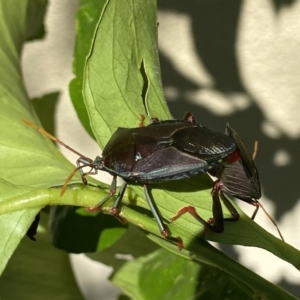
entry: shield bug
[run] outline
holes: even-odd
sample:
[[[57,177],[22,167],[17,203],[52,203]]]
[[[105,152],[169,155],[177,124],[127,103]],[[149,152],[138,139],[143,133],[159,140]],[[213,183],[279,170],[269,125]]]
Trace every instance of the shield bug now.
[[[256,206],[254,217],[259,207],[263,207],[258,200],[261,195],[258,174],[255,164],[244,143],[231,127],[227,125],[226,134],[211,131],[196,122],[193,114],[187,112],[182,120],[159,120],[153,117],[151,125],[132,128],[118,128],[103,149],[102,156],[98,156],[93,160],[79,153],[55,137],[29,122],[24,120],[26,124],[38,130],[60,144],[78,155],[77,167],[68,177],[62,190],[63,194],[69,181],[78,170],[81,174],[83,183],[87,184],[86,175],[96,174],[99,170],[109,172],[113,177],[109,194],[95,207],[89,210],[99,210],[116,192],[116,182],[117,176],[121,177],[125,182],[121,187],[112,207],[112,214],[118,217],[120,203],[128,184],[136,184],[143,185],[146,200],[162,234],[166,238],[178,244],[179,250],[183,247],[181,237],[172,237],[163,221],[161,215],[152,198],[149,187],[152,183],[189,178],[195,175],[206,172],[217,177],[212,190],[213,208],[213,219],[207,221],[200,217],[193,206],[183,207],[172,220],[174,221],[187,211],[206,227],[210,228],[217,233],[224,230],[223,222],[227,220],[238,220],[239,214],[224,194],[229,194]],[[224,219],[220,202],[220,198],[231,213],[232,218]],[[90,167],[91,171],[84,173],[83,167]]]
[[[109,195],[102,200],[97,206],[91,209],[98,209],[116,193],[116,182],[117,176],[121,177],[125,182],[121,187],[113,205],[112,214],[118,217],[120,204],[128,183],[144,185],[145,197],[162,235],[166,238],[178,244],[179,250],[183,247],[181,237],[175,238],[171,236],[151,196],[149,185],[159,182],[188,178],[214,169],[225,159],[236,150],[236,144],[233,138],[225,134],[212,131],[195,122],[192,114],[186,114],[183,120],[172,120],[160,121],[154,118],[151,125],[132,128],[118,128],[103,149],[102,156],[98,156],[93,160],[79,153],[52,135],[28,121],[22,120],[28,125],[38,130],[50,138],[78,155],[77,167],[68,177],[62,190],[63,194],[69,181],[78,170],[81,174],[83,183],[87,184],[86,175],[95,174],[100,170],[110,173],[113,177]],[[83,167],[90,167],[91,171],[84,173]]]

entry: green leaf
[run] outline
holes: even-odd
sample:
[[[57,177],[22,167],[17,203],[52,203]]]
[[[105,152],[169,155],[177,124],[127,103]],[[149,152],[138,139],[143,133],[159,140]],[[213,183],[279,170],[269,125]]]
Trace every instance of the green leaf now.
[[[194,235],[184,228],[180,228],[174,223],[169,226],[174,236],[181,236],[186,246],[180,253],[177,246],[164,239],[156,237],[160,235],[156,222],[150,217],[127,205],[123,205],[122,208],[121,216],[130,222],[137,225],[153,235],[149,235],[151,239],[178,255],[199,263],[205,263],[222,271],[237,281],[239,285],[245,285],[259,295],[266,299],[273,299],[278,296],[281,299],[296,299],[276,286],[269,283],[249,270],[243,267],[209,244],[204,240]],[[105,190],[74,185],[67,190],[62,198],[59,198],[60,189],[37,190],[27,193],[26,196],[16,197],[0,203],[0,213],[7,212],[11,210],[36,207],[37,206],[43,206],[47,204],[53,205],[58,204],[86,206],[94,206],[104,194]],[[287,250],[286,258],[294,262],[298,261],[299,254],[297,250],[282,242],[282,249]],[[137,203],[142,202],[142,199],[132,194],[126,194],[124,198],[124,204],[130,204],[130,199],[135,199]],[[114,201],[110,201],[102,208],[103,212],[110,213]],[[294,258],[287,258],[290,256]]]
[[[98,21],[101,15],[106,4],[107,0],[82,0],[79,8],[76,14],[77,23],[76,32],[77,37],[76,40],[75,50],[74,54],[73,71],[76,77],[70,82],[69,89],[72,102],[79,118],[82,124],[89,134],[93,137],[93,133],[90,126],[90,121],[88,117],[87,111],[83,99],[82,91],[83,83],[83,73],[86,60],[91,48],[93,40],[94,32]]]
[[[137,127],[141,114],[167,119],[171,117],[164,98],[161,84],[157,51],[157,27],[156,2],[152,0],[146,0],[141,2],[133,1],[120,2],[116,1],[109,1],[105,7],[105,11],[101,16],[96,29],[93,46],[85,68],[84,87],[84,98],[93,130],[99,144],[103,147],[117,127]]]
[[[25,2],[19,1],[19,5],[2,0],[1,5],[3,16],[0,22],[1,35],[0,40],[0,70],[5,70],[0,87],[0,126],[5,129],[0,132],[0,148],[1,168],[0,188],[1,192],[0,205],[0,224],[2,229],[0,235],[0,247],[4,250],[1,256],[1,271],[39,210],[47,204],[56,205],[94,206],[109,193],[109,187],[101,184],[97,187],[83,187],[79,184],[69,186],[63,197],[60,196],[60,188],[47,188],[62,184],[73,168],[59,153],[51,141],[20,121],[22,117],[39,123],[24,90],[20,69],[19,53],[27,35],[25,30],[26,8]],[[164,99],[161,86],[157,53],[157,38],[156,5],[155,1],[122,1],[110,0],[105,5],[94,32],[93,43],[84,73],[84,99],[96,138],[103,147],[117,127],[136,127],[140,119],[140,114],[146,115],[146,125],[152,115],[165,120],[171,117]],[[235,280],[243,291],[246,285],[258,297],[273,299],[294,299],[290,295],[272,285],[230,259],[225,255],[211,246],[199,236],[203,229],[191,216],[185,215],[175,222],[169,224],[169,218],[175,215],[178,209],[186,205],[193,205],[204,219],[211,217],[211,181],[205,176],[198,176],[192,179],[153,185],[151,192],[173,236],[182,236],[185,248],[179,253],[177,246],[162,238],[156,223],[144,199],[144,192],[139,186],[132,186],[126,190],[120,216],[145,230],[155,242],[180,256],[195,262],[204,262],[220,270]],[[239,211],[241,215],[239,222],[225,224],[225,233],[217,234],[207,231],[205,238],[222,242],[262,247],[285,259],[299,268],[299,252],[267,233]],[[104,245],[97,244],[98,249],[110,246],[117,235],[108,233],[104,237]],[[104,213],[111,214],[113,198],[101,208]],[[143,275],[149,271],[140,269]],[[224,209],[225,217],[230,214]],[[80,175],[74,178],[80,181]]]
[[[84,97],[94,133],[99,144],[103,147],[117,127],[136,127],[141,113],[147,116],[156,116],[162,119],[168,119],[170,116],[161,91],[160,79],[157,71],[159,67],[156,48],[156,14],[153,1],[145,1],[141,4],[131,0],[121,6],[118,1],[109,1],[99,21],[92,50],[86,64],[84,88]],[[152,185],[152,194],[161,213],[167,220],[174,215],[179,208],[188,205],[193,205],[204,219],[209,219],[211,215],[211,198],[210,191],[212,184],[204,175],[199,177],[176,183],[168,182],[162,184]],[[258,226],[238,209],[241,215],[239,222],[227,223],[223,234],[216,234],[208,231],[205,238],[223,243],[262,247],[287,260],[299,268],[299,252],[270,235]],[[185,247],[190,250],[186,255],[194,255],[203,249],[197,240],[203,229],[191,216],[186,215],[169,226],[172,235],[182,237]],[[124,205],[122,212],[131,223],[142,225],[149,232],[155,233],[155,229],[151,227],[150,220],[142,219],[131,211],[130,213]],[[238,273],[230,262],[223,270],[244,284],[249,284],[255,289],[255,283],[248,280],[241,270]],[[205,258],[212,265],[217,261],[222,265],[221,256],[214,252],[216,257]],[[144,197],[143,189],[135,186],[130,187],[140,198]],[[129,198],[129,203],[145,207],[144,203]],[[228,210],[224,208],[224,217],[230,216]],[[168,243],[167,247],[172,250],[172,246]],[[159,244],[166,244],[162,239]]]
[[[24,194],[30,190],[28,187],[46,187],[63,182],[67,175],[73,168],[57,150],[51,141],[24,124],[20,119],[24,118],[38,122],[31,105],[28,101],[24,88],[20,68],[20,56],[22,44],[29,37],[26,26],[32,8],[26,0],[13,1],[1,0],[0,5],[1,16],[0,21],[0,69],[2,73],[0,85],[0,157],[1,163],[0,167],[1,195],[0,201]],[[0,268],[1,272],[41,207],[36,205],[34,209],[20,211],[0,216],[0,223],[1,228],[0,237],[0,246],[2,250]],[[40,15],[44,16],[45,6],[45,1],[38,1],[36,5],[35,16],[40,8]],[[41,17],[36,19],[36,28],[42,27]]]
[[[71,206],[54,206],[51,210],[51,238],[54,245],[59,248],[65,250],[70,253],[79,253],[100,251],[113,245],[126,231],[126,227],[115,218],[99,213],[93,213],[84,211],[84,209]],[[75,231],[77,235],[73,235]]]
[[[133,225],[129,224],[128,229],[124,235],[114,244],[110,247],[102,251],[88,254],[86,255],[92,259],[113,267],[115,274],[128,260],[128,255],[130,259],[131,258],[135,258],[147,255],[159,248],[159,246],[148,238],[142,230]]]
[[[57,299],[59,294],[59,299],[70,300],[83,299],[75,281],[67,252],[59,250],[52,246],[49,240],[47,232],[48,214],[42,211],[41,216],[41,220],[37,236],[37,242],[33,242],[26,238],[21,241],[20,245],[12,257],[5,271],[1,276],[0,285],[0,299],[20,299],[24,300],[47,299]]]
[[[37,39],[44,37],[45,31],[45,30],[43,22],[46,10],[46,8],[48,1],[46,0],[28,0],[27,3],[27,8],[26,29],[26,39],[27,41]]]
[[[238,284],[235,279],[217,269],[205,264],[199,264],[191,260],[187,260],[162,249],[133,261],[127,262],[125,266],[112,278],[112,281],[134,299],[173,299],[171,300],[189,299],[253,299],[253,292],[247,286]],[[217,288],[210,288],[217,282]]]
[[[1,253],[0,266],[0,274],[3,271],[8,261],[14,252],[17,246],[27,231],[34,219],[39,210],[40,209],[34,208],[36,209],[19,211],[13,213],[5,214],[0,216],[0,224],[1,228],[0,237],[0,248],[2,249]],[[1,193],[1,199],[3,194],[7,197],[11,196],[22,195],[27,188],[17,188],[11,184],[0,179]]]
[[[54,114],[57,103],[58,103],[59,93],[55,92],[54,93],[46,94],[39,98],[35,98],[31,100],[32,105],[33,103],[34,109],[42,125],[45,130],[52,134],[54,134],[55,130],[54,129],[55,125]]]
[[[232,276],[220,269],[218,265],[214,265],[198,260],[196,256],[190,257],[186,259],[162,249],[136,260],[127,262],[113,277],[112,281],[118,286],[123,289],[126,294],[134,299],[229,299],[297,299],[280,288],[268,282],[259,276],[245,269],[241,272],[238,271],[244,268],[237,267],[237,275],[241,275],[246,278],[248,276],[249,282],[240,282],[238,276]],[[209,245],[206,250],[214,252],[218,251]],[[227,258],[224,262],[226,265]]]

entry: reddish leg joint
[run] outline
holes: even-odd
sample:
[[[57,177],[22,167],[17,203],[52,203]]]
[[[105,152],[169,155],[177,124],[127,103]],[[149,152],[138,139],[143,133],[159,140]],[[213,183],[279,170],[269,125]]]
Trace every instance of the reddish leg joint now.
[[[144,124],[145,116],[142,114],[140,114],[140,120],[139,127],[144,127],[145,125]]]
[[[198,216],[198,215],[194,207],[192,206],[188,206],[184,207],[178,210],[176,215],[170,219],[172,220],[170,221],[174,221],[176,220],[184,214],[186,213],[190,213],[193,216],[197,218]]]
[[[183,242],[181,238],[179,237],[175,238],[170,236],[168,230],[166,229],[164,229],[161,233],[165,238],[174,242],[178,247],[178,248],[180,252],[183,248]]]

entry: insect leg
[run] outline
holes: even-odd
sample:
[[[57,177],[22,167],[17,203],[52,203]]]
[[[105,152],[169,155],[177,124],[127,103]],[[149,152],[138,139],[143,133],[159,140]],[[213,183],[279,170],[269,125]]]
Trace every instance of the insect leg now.
[[[222,220],[227,221],[236,221],[238,220],[240,216],[236,209],[235,208],[231,203],[227,197],[226,197],[222,191],[221,190],[220,195],[222,200],[225,205],[230,212],[232,216],[231,218],[225,218]],[[257,212],[257,209],[256,210]]]
[[[179,237],[175,238],[171,236],[170,235],[167,229],[167,228],[163,222],[162,218],[158,209],[149,192],[148,187],[147,185],[144,185],[144,190],[147,202],[154,217],[157,223],[161,233],[164,237],[174,242],[178,245],[178,249],[181,250],[183,247],[183,243],[181,238]]]
[[[144,127],[145,125],[144,124],[145,116],[142,114],[140,114],[140,120],[139,127]]]
[[[252,220],[254,220],[256,216],[259,209],[260,205],[259,201],[256,200],[254,203],[250,203],[256,207],[251,217]],[[268,215],[267,212],[266,214]]]
[[[83,184],[86,185],[87,185],[87,181],[85,176],[88,175],[94,175],[98,173],[97,169],[96,169],[91,166],[91,170],[90,171],[85,173],[83,170],[84,167],[92,164],[93,162],[93,160],[89,158],[80,156],[76,162],[76,164],[81,176]]]
[[[171,218],[171,220],[172,222],[176,220],[182,216],[183,214],[188,213],[191,215],[199,222],[204,226],[212,226],[202,218],[196,211],[195,207],[191,206],[186,206],[181,208],[177,211],[177,212],[175,216]]]
[[[99,203],[93,207],[88,207],[85,209],[91,212],[98,211],[99,211],[104,204],[112,197],[115,195],[116,191],[116,176],[113,176],[113,178],[110,189],[110,193],[102,200]]]
[[[224,228],[223,221],[224,221],[222,207],[220,201],[219,194],[218,190],[215,194],[213,188],[212,194],[213,206],[212,204],[213,220],[213,224],[214,225],[209,224],[212,223],[212,220],[211,220],[207,223],[210,225],[209,228],[218,233],[223,232]]]
[[[213,203],[212,207],[213,217],[206,221],[197,213],[195,207],[191,206],[187,206],[180,209],[175,216],[170,219],[174,221],[184,214],[187,213],[191,214],[194,218],[204,226],[204,231],[202,234],[203,237],[205,234],[207,226],[208,227],[213,231],[218,233],[223,231],[224,230],[223,221],[223,214],[219,196],[219,185],[218,181],[216,181],[213,188],[212,193],[211,191]]]
[[[127,222],[127,220],[123,217],[119,216],[120,211],[119,207],[124,195],[127,185],[127,183],[124,183],[121,187],[115,201],[113,206],[112,209],[112,213],[121,223],[126,224]],[[116,180],[115,183],[116,185]],[[116,190],[116,187],[115,188]]]
[[[274,225],[275,226],[280,237],[283,242],[284,240],[284,239],[280,231],[278,226],[274,220],[265,209],[261,203],[257,200],[253,199],[253,201],[249,204],[251,204],[256,207],[251,217],[251,218],[253,221],[255,217],[260,207],[261,207],[267,216]],[[221,197],[223,202],[230,212],[232,216],[232,218],[224,218],[224,221],[236,221],[238,220],[240,216],[236,210],[225,195],[221,192]]]

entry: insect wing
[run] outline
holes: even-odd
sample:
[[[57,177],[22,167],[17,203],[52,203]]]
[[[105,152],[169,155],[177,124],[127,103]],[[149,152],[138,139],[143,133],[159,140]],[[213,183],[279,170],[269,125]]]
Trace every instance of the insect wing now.
[[[181,151],[175,147],[174,134],[178,133],[185,129],[191,129],[196,126],[193,124],[176,120],[171,120],[158,123],[154,123],[146,127],[141,128],[131,129],[133,138],[135,142],[135,165],[130,178],[147,183],[156,182],[186,178],[205,171],[209,166],[206,161],[199,158],[191,154]]]
[[[181,151],[197,156],[197,157],[210,163],[214,162],[219,163],[222,159],[226,157],[230,154],[235,151],[236,147],[234,140],[229,136],[225,134],[212,131],[204,127],[198,125],[190,128],[185,128],[178,131],[174,133],[172,137],[174,141],[174,146]]]
[[[136,162],[133,172],[131,175],[131,177],[143,182],[147,183],[181,179],[190,177],[197,174],[205,172],[209,167],[207,162],[187,153],[179,151],[177,148],[171,146],[158,150],[150,155]]]
[[[230,127],[229,123],[227,123],[226,126],[226,134],[232,137],[234,140],[237,146],[241,159],[240,163],[241,163],[245,171],[252,186],[253,187],[251,188],[256,190],[256,195],[255,199],[259,199],[261,195],[261,190],[259,178],[258,171],[250,153],[249,152],[245,144],[238,134]]]
[[[254,185],[245,172],[244,166],[241,161],[237,161],[229,164],[225,163],[219,166],[219,174],[221,174],[221,178],[223,185],[223,191],[230,195],[247,202],[252,204],[253,200],[251,199],[258,199],[261,197],[260,190],[257,189],[257,185]]]
[[[132,129],[135,141],[137,145],[146,137],[146,143],[152,139],[156,139],[156,144],[159,145],[171,146],[175,147],[179,150],[195,156],[210,163],[219,161],[231,154],[236,149],[236,145],[234,139],[226,134],[212,131],[198,124],[189,122],[182,120],[167,120],[154,123],[142,128]]]

